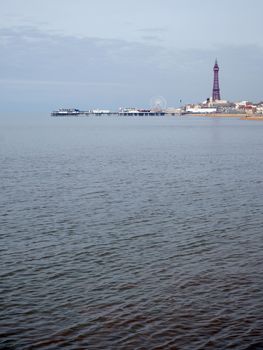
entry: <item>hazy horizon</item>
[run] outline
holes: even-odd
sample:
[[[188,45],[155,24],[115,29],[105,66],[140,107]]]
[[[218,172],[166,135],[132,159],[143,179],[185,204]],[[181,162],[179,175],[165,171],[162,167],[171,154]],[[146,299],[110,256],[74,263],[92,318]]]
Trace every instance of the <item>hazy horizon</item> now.
[[[139,3],[116,0],[109,2],[101,0],[91,4],[82,0],[75,2],[58,0],[54,1],[11,0],[1,5],[0,24],[1,66],[0,87],[2,112],[48,111],[59,107],[100,108],[116,109],[123,106],[148,107],[153,96],[163,96],[167,101],[167,106],[178,106],[181,99],[182,103],[202,101],[211,96],[214,60],[218,59],[220,70],[219,75],[222,99],[262,101],[261,86],[263,48],[260,27],[263,4],[259,0],[255,0],[252,7],[246,0],[228,2],[222,0],[219,6],[217,1],[200,1],[188,0],[183,3],[178,1],[145,0]]]

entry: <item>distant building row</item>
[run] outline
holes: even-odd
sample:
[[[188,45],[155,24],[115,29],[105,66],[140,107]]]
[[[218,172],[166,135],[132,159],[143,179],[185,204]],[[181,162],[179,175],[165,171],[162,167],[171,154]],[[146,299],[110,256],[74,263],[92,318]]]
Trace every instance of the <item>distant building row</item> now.
[[[202,103],[196,104],[189,104],[183,107],[180,112],[183,114],[185,113],[192,114],[200,113],[201,114],[217,113],[234,114],[251,114],[249,113],[258,114],[263,114],[263,101],[258,103],[253,103],[249,101],[231,102],[224,100],[211,101],[209,100]]]

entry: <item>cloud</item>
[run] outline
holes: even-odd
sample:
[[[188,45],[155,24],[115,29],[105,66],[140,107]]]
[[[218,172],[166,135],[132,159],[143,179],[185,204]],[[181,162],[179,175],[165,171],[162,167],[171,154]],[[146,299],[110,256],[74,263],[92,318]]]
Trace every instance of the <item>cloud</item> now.
[[[148,41],[154,43],[159,43],[164,42],[163,34],[168,32],[167,28],[161,27],[152,27],[148,28],[143,28],[136,31],[140,32],[142,34],[141,37],[142,40],[147,42]]]
[[[22,79],[43,80],[48,79],[53,80],[89,82],[110,82],[114,83],[134,81],[134,77],[138,74],[142,77],[147,78],[153,73],[152,68],[153,64],[158,65],[158,58],[155,52],[155,48],[149,45],[138,43],[128,42],[121,40],[115,40],[96,38],[80,38],[43,33],[32,28],[18,28],[20,29],[8,30],[1,29],[0,34],[0,43],[1,53],[0,62],[1,66],[6,68],[1,72],[0,79]]]
[[[152,81],[160,83],[163,78],[162,58],[161,51],[165,54],[165,50],[155,45],[124,41],[99,38],[78,38],[43,32],[30,27],[22,27],[14,29],[0,29],[0,47],[1,51],[0,62],[2,69],[0,75],[0,91],[6,102],[10,106],[26,104],[31,104],[34,95],[34,101],[38,101],[39,106],[44,105],[66,104],[75,99],[75,104],[88,104],[112,107],[116,108],[119,104],[139,104],[144,105],[156,91],[152,91]],[[149,93],[145,97],[145,92],[149,86]]]
[[[143,35],[141,38],[146,41],[149,41],[157,43],[159,42],[163,42],[163,38],[162,40],[159,36],[149,35]]]
[[[146,28],[142,28],[138,30],[139,32],[154,33],[160,33],[167,32],[168,30],[167,28],[163,27],[150,27]]]
[[[0,64],[2,68],[0,75],[0,93],[7,108],[19,108],[23,105],[30,109],[34,100],[36,108],[49,108],[61,105],[69,105],[88,107],[102,107],[115,108],[126,105],[132,105],[146,107],[152,96],[161,95],[165,97],[169,105],[177,105],[180,98],[185,102],[197,102],[210,96],[212,87],[212,70],[214,59],[218,58],[220,66],[220,80],[222,97],[228,99],[239,99],[262,100],[261,87],[263,48],[258,46],[219,46],[212,49],[185,49],[167,48],[158,44],[155,35],[147,35],[147,42],[138,42],[90,37],[80,38],[65,36],[50,32],[43,32],[32,27],[21,27],[10,29],[0,29]],[[150,28],[153,33],[162,28]]]

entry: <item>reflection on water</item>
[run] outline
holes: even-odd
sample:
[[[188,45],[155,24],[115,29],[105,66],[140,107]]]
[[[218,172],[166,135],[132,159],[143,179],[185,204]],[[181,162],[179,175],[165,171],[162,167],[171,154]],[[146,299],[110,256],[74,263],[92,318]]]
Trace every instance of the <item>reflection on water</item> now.
[[[0,133],[1,182],[0,217],[1,224],[0,309],[1,349],[261,349],[263,349],[262,291],[263,199],[262,175],[263,171],[263,123],[234,120],[218,120],[167,118],[109,118],[51,119],[47,124],[17,127],[2,127]]]

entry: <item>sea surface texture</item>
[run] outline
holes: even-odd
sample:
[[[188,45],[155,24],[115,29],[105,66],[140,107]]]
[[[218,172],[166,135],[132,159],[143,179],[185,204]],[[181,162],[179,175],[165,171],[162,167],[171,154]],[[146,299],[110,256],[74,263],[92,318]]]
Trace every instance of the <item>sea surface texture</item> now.
[[[250,350],[263,349],[263,122],[232,119],[214,119],[183,117],[112,117],[54,118],[46,116],[46,122],[2,123],[0,131],[0,242],[0,349],[39,350],[69,349],[206,350],[223,349]]]

